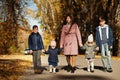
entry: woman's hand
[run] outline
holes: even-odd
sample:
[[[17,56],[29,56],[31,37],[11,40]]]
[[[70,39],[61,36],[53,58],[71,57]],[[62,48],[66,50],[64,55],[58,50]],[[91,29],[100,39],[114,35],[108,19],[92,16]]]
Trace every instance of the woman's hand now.
[[[63,47],[61,44],[60,46],[61,50]]]
[[[83,47],[83,44],[78,45],[81,47]]]
[[[96,47],[96,50],[99,51],[99,47]]]

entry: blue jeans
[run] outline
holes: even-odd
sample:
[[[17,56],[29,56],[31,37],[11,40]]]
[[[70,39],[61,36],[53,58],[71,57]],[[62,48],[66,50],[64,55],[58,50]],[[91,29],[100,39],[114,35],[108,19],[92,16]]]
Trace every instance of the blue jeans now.
[[[101,58],[102,56],[101,60],[102,58],[103,67],[106,68],[104,67],[109,68],[111,68],[111,56],[108,44],[106,43],[104,44],[102,44],[101,49]],[[106,60],[107,60],[107,61],[106,62]]]
[[[33,51],[33,64],[34,70],[40,70],[41,64],[41,56],[40,58],[41,51],[39,50],[35,51]]]

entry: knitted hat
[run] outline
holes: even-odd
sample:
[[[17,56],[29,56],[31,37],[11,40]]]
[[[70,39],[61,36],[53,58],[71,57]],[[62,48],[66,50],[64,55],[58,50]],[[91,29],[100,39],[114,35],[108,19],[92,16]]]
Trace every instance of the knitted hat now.
[[[56,41],[54,40],[52,40],[50,44],[50,46],[56,46]]]
[[[93,34],[90,34],[88,37],[88,42],[93,42]]]

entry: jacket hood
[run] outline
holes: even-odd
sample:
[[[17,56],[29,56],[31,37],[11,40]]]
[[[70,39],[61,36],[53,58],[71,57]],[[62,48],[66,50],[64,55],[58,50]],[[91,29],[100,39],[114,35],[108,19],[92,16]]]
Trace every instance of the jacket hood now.
[[[105,27],[109,27],[106,23],[103,27],[104,28]],[[96,29],[99,30],[97,29],[101,28],[101,26],[98,26]]]

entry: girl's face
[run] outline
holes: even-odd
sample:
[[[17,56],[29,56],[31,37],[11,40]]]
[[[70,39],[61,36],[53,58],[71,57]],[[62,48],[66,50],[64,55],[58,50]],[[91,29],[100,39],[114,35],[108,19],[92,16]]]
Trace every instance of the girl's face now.
[[[71,21],[70,15],[69,17],[68,15],[66,19],[67,23],[70,23]]]

